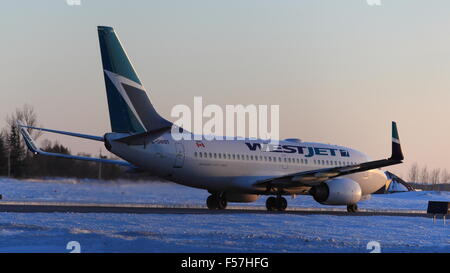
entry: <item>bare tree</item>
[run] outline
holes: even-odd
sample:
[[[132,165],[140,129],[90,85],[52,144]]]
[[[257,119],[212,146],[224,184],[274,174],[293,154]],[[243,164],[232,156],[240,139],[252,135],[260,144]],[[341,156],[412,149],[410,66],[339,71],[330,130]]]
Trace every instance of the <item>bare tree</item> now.
[[[429,173],[427,167],[428,166],[424,166],[420,171],[419,180],[420,180],[419,182],[424,184],[428,184],[429,182]]]
[[[441,177],[440,182],[443,183],[449,183],[450,181],[450,173],[447,169],[443,169],[441,173]]]
[[[414,163],[410,168],[408,175],[408,178],[410,182],[418,182],[419,178],[419,167],[417,163]]]
[[[440,176],[441,170],[440,168],[436,168],[432,170],[430,176],[430,181],[433,186],[433,190],[434,189],[436,190],[440,181]]]
[[[17,124],[17,122],[20,122],[21,124],[33,127],[38,127],[37,120],[37,115],[32,105],[26,104],[21,108],[16,108],[15,112],[12,114],[7,116],[6,121],[10,127]],[[42,131],[36,130],[28,129],[28,131],[33,138],[35,139],[39,138],[42,134]]]

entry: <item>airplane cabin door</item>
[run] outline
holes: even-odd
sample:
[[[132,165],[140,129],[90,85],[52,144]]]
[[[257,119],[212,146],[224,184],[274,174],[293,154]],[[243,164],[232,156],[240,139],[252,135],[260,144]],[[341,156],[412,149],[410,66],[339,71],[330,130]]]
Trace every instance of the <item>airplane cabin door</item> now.
[[[185,155],[184,146],[182,142],[175,142],[176,153],[175,156],[174,168],[182,168],[184,163]]]

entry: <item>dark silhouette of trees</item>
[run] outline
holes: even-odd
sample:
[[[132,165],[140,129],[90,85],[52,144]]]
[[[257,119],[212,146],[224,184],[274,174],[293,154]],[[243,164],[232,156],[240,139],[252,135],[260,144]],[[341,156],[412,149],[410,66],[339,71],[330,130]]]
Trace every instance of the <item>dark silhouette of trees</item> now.
[[[8,173],[8,153],[6,140],[2,131],[0,134],[0,176],[6,176]]]
[[[7,138],[8,142],[8,147],[10,162],[10,174],[15,177],[20,177],[24,176],[24,163],[26,155],[25,149],[20,137],[19,132],[16,125],[10,125],[10,129],[9,134]]]
[[[6,120],[8,125],[0,134],[0,176],[7,176],[9,172],[12,177],[58,177],[91,178],[114,179],[120,178],[133,179],[143,178],[141,176],[126,174],[126,168],[115,165],[88,161],[83,161],[36,155],[28,151],[20,134],[17,122],[26,125],[34,127],[39,127],[37,121],[37,116],[32,106],[25,105],[21,108],[17,108],[12,115],[7,116]],[[68,148],[57,142],[53,143],[48,140],[44,140],[41,146],[41,149],[48,152],[66,154],[72,154]],[[36,130],[28,129],[31,136],[36,140],[43,132]],[[90,157],[92,155],[86,154],[79,154]],[[108,157],[99,155],[103,158]]]

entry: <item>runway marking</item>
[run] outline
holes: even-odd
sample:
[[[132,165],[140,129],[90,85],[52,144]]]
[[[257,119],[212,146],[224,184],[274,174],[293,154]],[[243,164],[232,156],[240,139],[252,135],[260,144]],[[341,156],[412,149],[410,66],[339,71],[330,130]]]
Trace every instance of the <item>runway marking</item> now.
[[[69,203],[47,202],[26,202],[0,201],[0,212],[29,213],[115,213],[138,214],[244,214],[242,213],[251,214],[281,214],[304,215],[325,215],[348,216],[393,216],[416,217],[433,217],[425,213],[427,211],[395,210],[384,211],[362,210],[356,213],[349,213],[345,210],[339,209],[303,208],[289,208],[283,212],[273,211],[269,212],[263,206],[231,206],[225,210],[210,210],[205,207],[199,206],[171,206],[152,204],[121,204],[89,203]]]

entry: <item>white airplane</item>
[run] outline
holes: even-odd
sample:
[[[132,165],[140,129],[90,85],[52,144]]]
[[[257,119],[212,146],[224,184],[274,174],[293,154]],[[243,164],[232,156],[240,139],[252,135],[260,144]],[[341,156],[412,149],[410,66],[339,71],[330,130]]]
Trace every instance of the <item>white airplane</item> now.
[[[390,158],[372,161],[364,153],[346,147],[309,142],[303,142],[297,139],[280,140],[279,145],[272,145],[263,140],[214,140],[210,141],[186,140],[175,141],[171,133],[172,123],[160,116],[152,105],[113,28],[100,26],[98,31],[112,132],[101,136],[95,136],[63,131],[32,127],[19,124],[20,131],[29,149],[36,154],[73,159],[111,163],[129,167],[135,170],[145,171],[171,181],[188,186],[207,190],[211,194],[206,201],[208,209],[225,209],[228,202],[254,202],[262,195],[268,195],[266,206],[269,211],[275,210],[282,211],[288,207],[284,195],[310,195],[319,203],[329,205],[346,205],[349,212],[357,212],[357,203],[386,184],[388,178],[379,168],[402,163],[403,158],[395,121],[392,125],[392,154]],[[106,149],[125,161],[51,153],[40,150],[28,133],[28,128],[104,142]],[[181,133],[184,128],[178,128]]]

